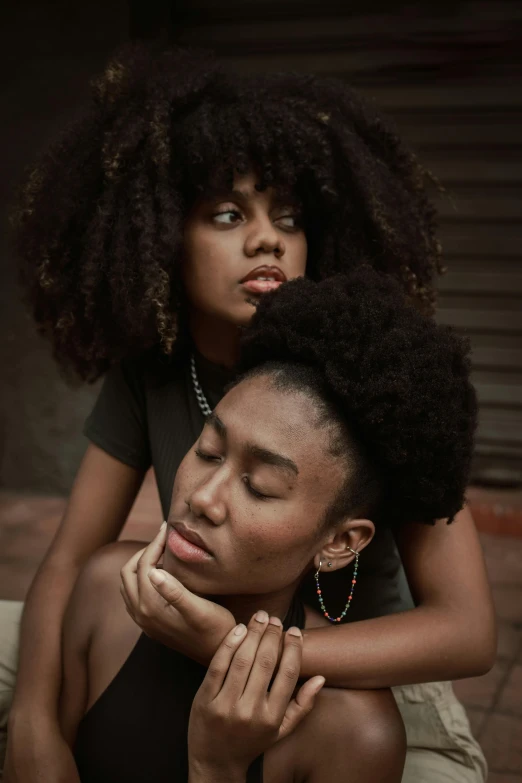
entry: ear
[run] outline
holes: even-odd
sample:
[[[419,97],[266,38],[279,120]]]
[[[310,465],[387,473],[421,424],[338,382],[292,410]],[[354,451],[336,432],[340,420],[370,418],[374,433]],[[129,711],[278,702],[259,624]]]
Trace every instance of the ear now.
[[[352,519],[344,522],[335,528],[323,542],[320,551],[314,556],[314,565],[317,570],[321,564],[321,570],[330,572],[346,567],[355,557],[354,552],[359,553],[371,542],[375,533],[375,527],[372,521],[365,519]],[[332,564],[329,568],[328,563]]]

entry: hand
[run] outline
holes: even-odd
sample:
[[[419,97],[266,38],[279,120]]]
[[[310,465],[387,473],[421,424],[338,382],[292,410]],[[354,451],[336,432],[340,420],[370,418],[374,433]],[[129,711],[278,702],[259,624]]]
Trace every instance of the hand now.
[[[121,572],[122,585],[121,592],[129,614],[148,636],[207,666],[225,636],[235,624],[235,619],[227,609],[192,593],[173,576],[156,567],[164,551],[166,538],[166,525],[164,522],[158,534],[148,546],[135,554],[123,568]]]
[[[81,783],[71,750],[61,735],[58,724],[48,719],[36,722],[33,716],[30,720],[16,718],[9,721],[7,753],[4,770],[3,783],[73,783]]]
[[[292,698],[300,671],[303,642],[300,630],[292,627],[285,635],[281,660],[278,666],[279,649],[283,632],[281,621],[262,612],[254,615],[247,630],[244,625],[238,625],[227,635],[213,658],[205,678],[194,699],[190,716],[188,734],[189,763],[192,781],[220,779],[243,780],[250,763],[269,747],[292,732],[313,707],[315,698],[325,682],[323,677],[314,677],[303,684],[296,696]]]

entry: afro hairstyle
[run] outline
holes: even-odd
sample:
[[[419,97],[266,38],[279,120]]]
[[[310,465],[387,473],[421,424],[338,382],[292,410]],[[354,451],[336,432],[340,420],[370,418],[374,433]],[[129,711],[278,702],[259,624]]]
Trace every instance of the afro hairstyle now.
[[[473,447],[476,418],[476,395],[470,380],[469,346],[450,327],[439,325],[413,308],[396,282],[364,265],[348,275],[340,275],[318,282],[303,278],[285,283],[279,290],[263,296],[250,326],[243,332],[239,376],[273,373],[279,388],[301,388],[327,404],[326,408],[349,437],[344,439],[344,450],[351,459],[354,451],[376,475],[379,491],[376,496],[367,470],[354,476],[350,470],[336,512],[372,513],[390,524],[409,522],[433,523],[442,517],[451,521],[463,505]],[[354,496],[358,496],[359,507],[353,510]]]
[[[66,373],[92,382],[118,360],[158,347],[166,356],[172,353],[183,325],[184,294],[180,272],[184,220],[191,205],[208,187],[230,185],[235,173],[255,169],[261,189],[271,184],[291,190],[301,204],[309,248],[307,275],[316,281],[367,264],[394,277],[420,309],[431,313],[435,298],[435,279],[440,269],[440,248],[434,234],[434,210],[425,193],[426,172],[402,143],[392,125],[343,81],[296,74],[245,76],[227,73],[210,54],[181,50],[156,51],[133,44],[117,53],[93,85],[90,104],[28,174],[13,215],[15,248],[21,262],[22,283],[37,326],[52,342],[55,359]]]

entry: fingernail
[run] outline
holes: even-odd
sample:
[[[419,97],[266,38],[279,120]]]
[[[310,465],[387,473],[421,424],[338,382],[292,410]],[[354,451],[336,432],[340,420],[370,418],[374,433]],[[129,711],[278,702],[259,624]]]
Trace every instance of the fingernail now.
[[[150,568],[148,575],[150,580],[153,584],[158,585],[162,584],[165,580],[165,575],[163,571],[155,568]]]
[[[265,623],[268,621],[269,617],[266,611],[262,610],[260,610],[255,614],[254,618],[257,622],[261,623]]]
[[[245,625],[241,623],[236,626],[234,630],[234,635],[239,636],[243,635],[244,634],[246,630],[246,626]]]
[[[279,626],[280,627],[282,626],[282,622],[281,621],[278,617],[274,616],[271,616],[269,619],[269,623],[275,626]]]
[[[167,525],[167,521],[163,521],[160,527],[160,532],[165,529]]]
[[[318,692],[323,687],[325,683],[325,678],[322,676],[318,676],[315,685],[315,691]]]
[[[288,633],[289,634],[297,637],[301,637],[301,630],[298,628],[294,626],[294,627],[289,628]]]

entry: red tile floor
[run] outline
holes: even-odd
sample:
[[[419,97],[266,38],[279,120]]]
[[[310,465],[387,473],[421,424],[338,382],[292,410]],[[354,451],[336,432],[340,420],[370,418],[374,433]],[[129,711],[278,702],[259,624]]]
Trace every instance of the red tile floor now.
[[[457,682],[455,686],[458,695],[467,707],[475,734],[482,744],[490,766],[490,783],[520,783],[522,779],[522,492],[495,492],[471,489],[470,502],[479,527],[498,616],[499,638],[497,660],[492,670],[485,676]],[[0,598],[22,599],[58,525],[66,502],[62,498],[36,497],[0,492]],[[153,476],[148,475],[122,534],[123,538],[149,540],[162,521],[162,517]]]

